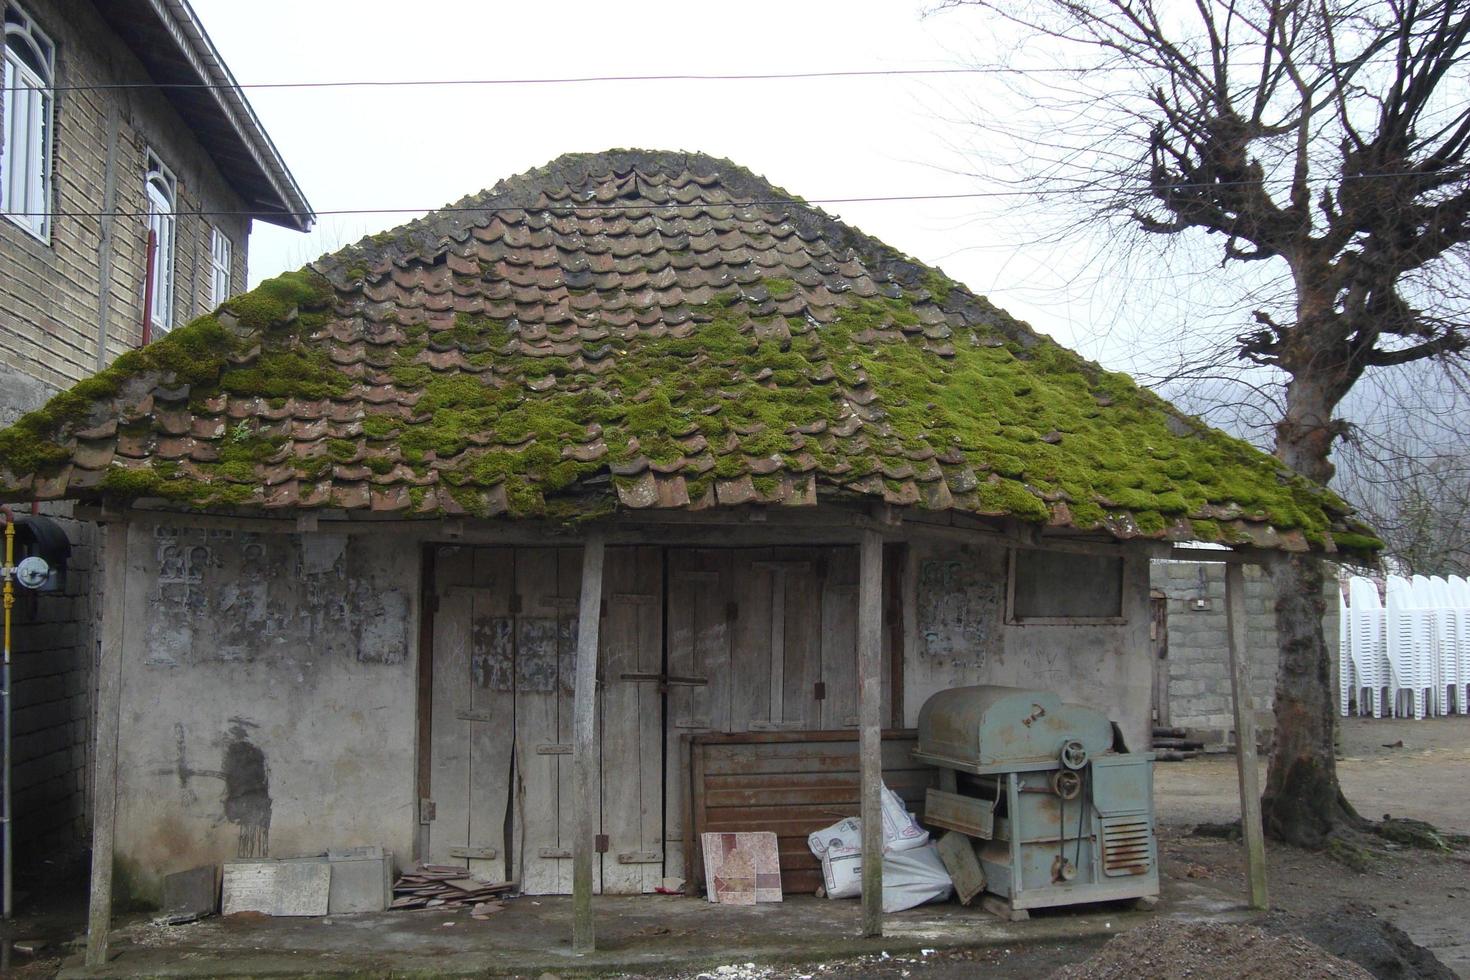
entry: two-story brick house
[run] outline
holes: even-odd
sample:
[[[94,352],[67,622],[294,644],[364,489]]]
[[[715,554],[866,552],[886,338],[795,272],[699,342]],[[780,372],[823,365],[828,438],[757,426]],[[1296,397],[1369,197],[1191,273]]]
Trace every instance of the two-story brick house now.
[[[305,231],[315,218],[303,194],[186,0],[0,0],[3,17],[3,105],[0,110],[0,425],[5,425],[128,351],[209,309],[246,287],[248,238],[254,219]],[[36,845],[80,840],[86,824],[92,666],[96,652],[93,610],[101,580],[90,527],[55,512],[74,545],[63,591],[24,596],[16,608],[13,769],[18,865]]]

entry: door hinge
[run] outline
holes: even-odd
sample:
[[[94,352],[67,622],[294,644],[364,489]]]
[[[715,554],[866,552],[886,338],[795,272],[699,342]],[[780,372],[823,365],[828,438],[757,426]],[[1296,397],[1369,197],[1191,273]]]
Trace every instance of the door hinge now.
[[[605,834],[599,834],[594,836],[594,851],[597,853],[607,853],[609,850],[609,836]]]
[[[428,824],[436,819],[436,807],[435,802],[431,799],[421,798],[419,802],[419,822],[422,824]]]
[[[821,701],[826,699],[826,686],[824,682],[819,681],[814,683],[814,700]]]

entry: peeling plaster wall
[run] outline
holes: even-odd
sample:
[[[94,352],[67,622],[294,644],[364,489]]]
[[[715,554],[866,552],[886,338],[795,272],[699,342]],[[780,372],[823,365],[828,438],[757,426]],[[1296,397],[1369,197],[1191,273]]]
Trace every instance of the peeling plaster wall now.
[[[1096,707],[1119,725],[1131,750],[1144,750],[1150,745],[1152,664],[1149,649],[1149,571],[1147,559],[1128,559],[1123,563],[1122,624],[1006,625],[1007,551],[1001,548],[914,542],[905,567],[904,600],[905,647],[908,651],[904,680],[904,724],[914,726],[924,701],[936,691],[962,685],[995,684],[1055,691],[1066,701]]]
[[[129,532],[119,764],[117,850],[122,877],[141,899],[153,899],[162,874],[241,857],[285,857],[320,853],[331,847],[377,844],[392,849],[401,861],[411,855],[414,829],[415,681],[420,560],[417,546],[387,536],[259,533],[134,525]]]

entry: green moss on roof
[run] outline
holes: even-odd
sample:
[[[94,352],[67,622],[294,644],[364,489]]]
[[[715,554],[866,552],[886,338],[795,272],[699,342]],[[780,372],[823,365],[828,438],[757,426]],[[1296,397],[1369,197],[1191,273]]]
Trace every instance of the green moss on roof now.
[[[1257,450],[1182,415],[1153,394],[1036,334],[948,278],[807,207],[746,232],[745,247],[705,251],[694,268],[698,233],[664,235],[661,248],[633,242],[624,254],[681,258],[659,269],[660,286],[619,288],[586,278],[574,289],[568,254],[586,246],[523,222],[519,242],[540,234],[537,256],[560,255],[561,273],[518,256],[516,270],[466,246],[473,221],[463,210],[430,216],[323,259],[324,273],[297,272],[271,281],[114,365],[0,434],[0,460],[12,474],[52,473],[72,456],[74,432],[113,418],[127,425],[131,407],[156,386],[182,388],[199,414],[219,419],[224,395],[238,418],[242,399],[251,424],[213,442],[214,453],[180,468],[115,464],[101,479],[100,493],[122,497],[158,496],[196,504],[257,503],[285,477],[324,487],[338,465],[337,483],[389,483],[419,511],[457,507],[487,515],[503,500],[512,516],[562,520],[607,512],[621,491],[642,494],[664,472],[678,472],[691,500],[705,501],[729,479],[769,499],[812,477],[821,490],[926,500],[1041,523],[1060,515],[1076,528],[1174,534],[1187,518],[1198,537],[1232,543],[1243,534],[1234,517],[1322,542],[1349,509]],[[597,167],[649,167],[653,186],[690,165],[684,157],[633,152],[565,158],[465,202],[568,216],[575,205],[561,190]],[[636,297],[660,306],[654,327],[596,330],[599,303]],[[726,161],[697,160],[732,198],[767,199],[785,193]],[[531,329],[560,332],[569,302],[582,329],[574,341],[540,342],[505,309],[533,310]],[[303,426],[301,402],[335,406],[329,424]],[[135,446],[158,432],[147,415],[127,436]],[[1370,547],[1371,537],[1333,532],[1340,548]],[[794,261],[792,249],[818,240],[831,249]],[[286,432],[311,428],[313,445],[287,444]],[[834,261],[860,263],[864,274],[833,273]],[[404,467],[436,490],[404,485]],[[466,305],[496,314],[449,313]]]

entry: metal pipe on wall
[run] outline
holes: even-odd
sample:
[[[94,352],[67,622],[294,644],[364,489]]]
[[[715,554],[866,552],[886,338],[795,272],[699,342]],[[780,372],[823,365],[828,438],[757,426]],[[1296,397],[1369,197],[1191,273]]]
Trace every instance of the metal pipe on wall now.
[[[0,505],[4,520],[3,609],[3,664],[0,668],[0,698],[3,702],[3,745],[3,785],[0,789],[0,834],[4,834],[0,847],[0,858],[3,862],[3,919],[10,920],[13,914],[13,853],[11,735],[12,731],[11,648],[11,629],[12,611],[15,599],[13,579],[15,526],[13,513],[7,505]]]

